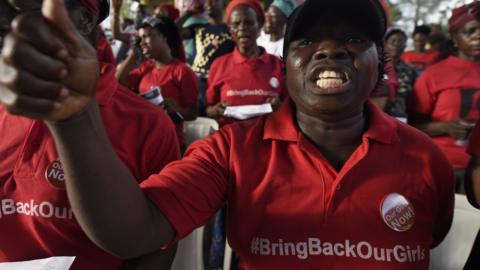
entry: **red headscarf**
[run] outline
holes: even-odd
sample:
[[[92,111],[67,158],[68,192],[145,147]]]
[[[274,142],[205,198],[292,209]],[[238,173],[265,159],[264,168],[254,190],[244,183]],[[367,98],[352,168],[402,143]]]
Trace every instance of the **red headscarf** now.
[[[172,5],[173,4],[167,3],[163,3],[158,6],[160,8],[162,8],[168,11],[169,17],[172,21],[175,21],[180,15],[180,14],[179,10]]]
[[[258,0],[232,0],[228,5],[226,9],[226,16],[227,24],[231,23],[230,22],[230,17],[232,12],[234,8],[240,5],[247,5],[255,10],[260,20],[260,24],[264,25],[263,24],[265,20],[265,17],[263,9]]]
[[[81,4],[89,10],[87,11],[89,11],[94,14],[99,15],[101,7],[100,2],[99,0],[79,0],[80,4]]]
[[[450,19],[449,20],[449,31],[452,32],[462,27],[467,23],[474,20],[479,20],[480,22],[480,1],[475,1],[471,3],[457,8],[456,8],[452,11],[452,15]]]

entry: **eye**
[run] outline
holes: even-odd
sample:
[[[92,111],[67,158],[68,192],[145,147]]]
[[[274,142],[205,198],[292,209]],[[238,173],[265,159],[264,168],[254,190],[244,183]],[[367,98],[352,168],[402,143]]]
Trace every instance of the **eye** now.
[[[365,38],[358,36],[350,36],[345,38],[345,42],[351,44],[362,44],[367,43],[367,40]]]
[[[309,39],[303,39],[298,41],[298,46],[305,46],[309,45],[313,43],[313,41]]]

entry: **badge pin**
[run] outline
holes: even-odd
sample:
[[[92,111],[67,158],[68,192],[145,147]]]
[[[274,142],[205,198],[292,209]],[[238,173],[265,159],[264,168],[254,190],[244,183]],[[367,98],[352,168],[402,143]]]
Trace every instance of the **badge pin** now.
[[[412,205],[403,195],[396,193],[392,193],[386,196],[385,196],[381,203],[380,208],[380,213],[386,225],[393,230],[399,232],[404,232],[410,230],[413,226],[415,222],[415,213],[414,209]]]
[[[275,77],[271,77],[270,81],[270,85],[274,88],[278,88],[280,84],[279,80]]]
[[[52,162],[47,167],[45,173],[45,177],[47,181],[56,187],[63,188],[65,187],[65,177],[62,163],[58,160],[56,160]]]

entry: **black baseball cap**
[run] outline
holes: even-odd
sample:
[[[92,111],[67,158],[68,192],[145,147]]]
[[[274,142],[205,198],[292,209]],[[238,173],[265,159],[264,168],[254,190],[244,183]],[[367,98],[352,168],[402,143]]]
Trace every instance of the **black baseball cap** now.
[[[291,42],[297,39],[308,26],[325,17],[336,18],[357,24],[361,27],[372,41],[377,42],[382,42],[387,29],[387,16],[385,8],[379,0],[306,0],[303,4],[299,5],[290,16],[287,22],[287,26],[284,40],[283,57],[286,58],[288,53],[288,47]]]

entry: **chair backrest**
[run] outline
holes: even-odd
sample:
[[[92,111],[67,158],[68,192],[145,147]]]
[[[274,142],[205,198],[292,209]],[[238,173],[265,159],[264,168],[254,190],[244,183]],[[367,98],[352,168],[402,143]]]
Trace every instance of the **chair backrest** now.
[[[199,117],[193,121],[184,121],[184,132],[185,142],[187,146],[196,140],[200,139],[209,135],[213,133],[214,131],[219,129],[219,125],[214,119],[203,117]]]
[[[480,210],[473,208],[468,202],[465,195],[455,194],[455,206],[453,222],[450,230],[444,241],[438,246],[430,252],[430,270],[454,270],[463,269],[472,248],[476,236],[480,228]]]
[[[200,227],[193,231],[191,234],[179,241],[177,251],[171,270],[204,270],[203,253],[203,237],[204,227]],[[185,142],[187,146],[197,140],[212,134],[214,131],[219,129],[219,124],[214,120],[209,118],[199,117],[193,121],[184,121],[184,132]]]

